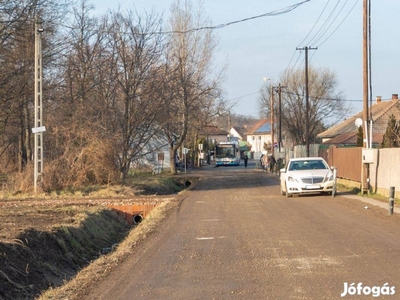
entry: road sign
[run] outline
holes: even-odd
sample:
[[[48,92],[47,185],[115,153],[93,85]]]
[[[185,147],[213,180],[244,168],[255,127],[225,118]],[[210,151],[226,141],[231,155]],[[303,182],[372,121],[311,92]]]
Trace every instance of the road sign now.
[[[46,130],[45,126],[41,126],[41,127],[32,128],[32,133],[38,133],[45,132]]]

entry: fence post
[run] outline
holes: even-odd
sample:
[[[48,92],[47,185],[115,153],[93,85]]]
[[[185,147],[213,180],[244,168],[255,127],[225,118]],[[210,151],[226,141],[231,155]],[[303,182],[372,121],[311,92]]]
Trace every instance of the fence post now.
[[[389,204],[389,215],[392,215],[394,210],[394,203],[395,187],[393,186],[390,187]]]

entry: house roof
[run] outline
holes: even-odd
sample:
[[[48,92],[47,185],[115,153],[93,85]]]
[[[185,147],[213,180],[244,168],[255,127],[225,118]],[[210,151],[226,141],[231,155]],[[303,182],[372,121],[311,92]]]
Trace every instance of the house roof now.
[[[246,129],[245,127],[233,126],[231,127],[241,136],[239,137],[245,138],[246,136]]]
[[[326,144],[333,145],[331,144],[337,145],[341,144],[348,145],[355,145],[357,142],[357,133],[355,132],[353,133],[345,133],[341,134],[322,143],[322,144]],[[378,144],[382,141],[383,137],[383,133],[376,133],[372,135],[373,144]]]
[[[271,131],[271,127],[270,120],[268,119],[261,119],[252,127],[247,131],[247,134],[263,134],[270,133]]]
[[[373,124],[373,140],[380,137],[379,141],[381,141],[384,133],[385,133],[389,118],[393,114],[397,120],[400,118],[400,103],[397,94],[393,94],[391,100],[383,101],[378,97],[376,103],[370,107],[370,112],[372,116]],[[329,141],[325,141],[325,143],[336,143],[335,141],[341,141],[337,143],[343,143],[343,141],[353,142],[351,136],[355,137],[354,144],[356,143],[357,137],[357,127],[355,126],[355,122],[357,118],[363,118],[363,112],[359,112],[359,113],[353,116],[339,124],[330,128],[327,130],[318,134],[317,138],[330,139]],[[335,140],[332,139],[337,137],[337,139]]]
[[[207,125],[209,126],[205,126],[202,131],[202,134],[207,135],[222,135],[226,136],[228,135],[228,131],[222,129],[217,126],[211,125]]]

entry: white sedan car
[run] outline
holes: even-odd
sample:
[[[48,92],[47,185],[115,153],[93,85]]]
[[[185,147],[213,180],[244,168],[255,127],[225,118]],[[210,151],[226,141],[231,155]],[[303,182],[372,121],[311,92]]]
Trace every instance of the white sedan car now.
[[[336,192],[336,170],[332,167],[331,169],[323,158],[317,157],[304,157],[302,158],[296,158],[290,159],[284,168],[280,170],[280,178],[281,194],[290,197],[295,194],[316,193],[323,193],[325,192],[334,195]]]

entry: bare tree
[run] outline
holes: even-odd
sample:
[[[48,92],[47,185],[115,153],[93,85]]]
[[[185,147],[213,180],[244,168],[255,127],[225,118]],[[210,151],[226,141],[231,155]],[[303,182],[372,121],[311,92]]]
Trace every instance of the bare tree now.
[[[111,13],[100,21],[89,15],[92,7],[84,0],[79,9],[75,9],[74,21],[68,36],[70,46],[62,65],[62,79],[57,87],[61,90],[54,96],[56,100],[54,111],[57,121],[53,118],[53,147],[56,153],[53,159],[60,159],[59,163],[66,166],[71,171],[70,178],[76,178],[76,184],[89,183],[99,183],[115,178],[108,176],[117,168],[122,179],[126,178],[132,162],[145,154],[146,146],[159,131],[154,120],[158,110],[157,101],[149,88],[154,80],[154,71],[163,55],[162,36],[149,34],[159,30],[160,20],[154,15],[147,15],[143,18],[130,12],[124,13],[119,12]],[[109,173],[99,171],[108,168]],[[56,186],[62,182],[54,182]],[[67,181],[69,185],[74,181]]]
[[[274,111],[277,121],[281,117],[282,131],[290,141],[295,145],[304,145],[306,142],[306,126],[305,121],[307,112],[310,126],[309,131],[309,142],[315,142],[316,135],[334,122],[338,122],[344,119],[351,110],[342,97],[341,92],[337,92],[337,82],[335,74],[327,69],[315,69],[310,67],[308,72],[309,82],[309,112],[306,111],[306,101],[304,71],[299,69],[295,71],[293,70],[288,70],[280,77],[281,89],[281,113],[279,110],[278,96],[279,89],[274,87],[275,99]],[[259,101],[260,108],[262,108],[265,115],[269,116],[271,107],[270,103],[271,91],[270,87],[264,86]]]
[[[11,1],[0,2],[0,20],[1,24],[0,33],[0,58],[2,63],[0,67],[0,81],[1,85],[0,94],[0,131],[1,135],[0,148],[0,155],[3,165],[9,166],[9,170],[22,172],[32,156],[32,144],[31,131],[33,115],[34,81],[34,73],[35,19],[40,19],[45,22],[46,33],[43,37],[43,56],[42,63],[45,70],[51,63],[52,57],[45,54],[53,50],[54,31],[55,33],[57,26],[66,15],[66,1]],[[42,91],[46,92],[47,87],[46,72],[44,72],[44,87]]]
[[[155,120],[161,110],[157,99],[149,88],[156,79],[155,74],[156,67],[161,64],[164,49],[163,36],[158,34],[150,34],[161,30],[161,19],[154,14],[150,14],[143,17],[130,12],[125,15],[118,12],[113,15],[110,42],[117,56],[114,72],[115,76],[117,93],[114,105],[116,135],[118,139],[117,145],[119,149],[118,158],[121,177],[125,180],[132,162],[145,154],[146,147],[159,132],[159,125]]]
[[[46,135],[46,145],[47,153],[46,158],[50,163],[45,165],[45,176],[43,186],[46,190],[57,189],[67,186],[79,186],[84,184],[103,183],[113,181],[117,169],[113,165],[115,160],[111,153],[113,143],[99,120],[103,113],[103,99],[98,96],[98,88],[101,83],[98,79],[99,68],[103,63],[105,33],[103,24],[89,14],[93,7],[84,0],[74,10],[72,23],[67,25],[69,29],[63,36],[65,46],[58,45],[57,49],[61,55],[53,65],[51,81],[53,89],[46,95],[48,99],[46,124],[48,128]],[[63,172],[59,172],[61,168]]]
[[[195,127],[196,121],[202,118],[202,114],[205,113],[204,106],[210,107],[210,101],[214,101],[218,95],[218,80],[212,75],[211,68],[212,59],[216,44],[215,38],[210,30],[192,30],[210,23],[204,18],[201,3],[196,14],[190,1],[177,1],[172,6],[171,10],[170,29],[172,33],[170,37],[169,45],[165,67],[163,73],[168,80],[165,84],[165,89],[163,95],[163,130],[168,139],[170,147],[170,157],[171,173],[176,173],[175,162],[175,155],[177,151],[185,142],[189,131]]]

